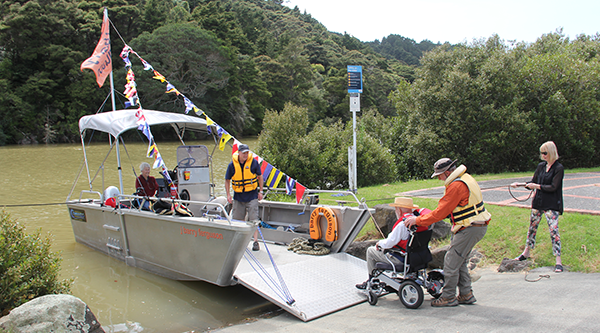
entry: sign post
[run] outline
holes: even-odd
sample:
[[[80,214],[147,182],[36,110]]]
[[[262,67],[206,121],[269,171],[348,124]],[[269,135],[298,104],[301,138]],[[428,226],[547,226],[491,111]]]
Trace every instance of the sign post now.
[[[349,189],[356,193],[357,189],[357,158],[356,153],[357,149],[356,138],[356,112],[360,112],[360,95],[363,91],[362,72],[362,66],[347,65],[348,77],[348,92],[350,95],[350,110],[353,114],[353,146],[348,148],[349,174]]]

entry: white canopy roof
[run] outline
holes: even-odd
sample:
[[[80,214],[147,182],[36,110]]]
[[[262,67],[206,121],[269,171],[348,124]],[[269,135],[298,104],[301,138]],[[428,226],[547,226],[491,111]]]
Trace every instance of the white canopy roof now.
[[[128,109],[99,113],[82,117],[79,121],[79,129],[82,134],[86,129],[90,129],[108,133],[115,137],[117,137],[124,132],[128,130],[137,128],[137,118],[134,114],[138,111],[134,109]],[[175,113],[150,110],[142,110],[147,122],[150,126],[162,124],[171,124],[179,129],[185,128],[206,131],[207,125],[206,120],[198,117]]]

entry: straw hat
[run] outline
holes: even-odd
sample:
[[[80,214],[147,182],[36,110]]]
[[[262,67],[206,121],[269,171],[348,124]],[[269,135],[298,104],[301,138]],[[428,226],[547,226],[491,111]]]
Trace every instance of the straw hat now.
[[[420,207],[418,206],[413,204],[413,202],[412,198],[402,197],[396,197],[394,203],[390,203],[389,205],[394,207],[398,207],[412,209],[417,209]]]

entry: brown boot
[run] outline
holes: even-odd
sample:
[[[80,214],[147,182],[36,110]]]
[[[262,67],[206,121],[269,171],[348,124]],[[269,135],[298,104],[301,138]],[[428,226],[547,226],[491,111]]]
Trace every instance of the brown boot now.
[[[463,295],[459,295],[457,298],[459,304],[473,304],[477,301],[472,292],[467,293],[469,294]]]
[[[431,305],[431,306],[436,307],[445,307],[458,306],[458,301],[456,298],[456,297],[448,299],[441,297],[440,298],[432,300]]]

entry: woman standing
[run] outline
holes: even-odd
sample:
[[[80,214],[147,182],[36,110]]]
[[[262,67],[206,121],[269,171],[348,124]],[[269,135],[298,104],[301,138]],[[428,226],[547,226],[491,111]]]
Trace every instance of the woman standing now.
[[[510,187],[524,186],[529,189],[536,190],[532,203],[532,207],[530,221],[525,249],[520,256],[514,259],[522,261],[529,257],[531,249],[535,248],[536,233],[543,213],[546,217],[549,228],[552,244],[553,253],[556,258],[555,272],[562,272],[563,270],[561,259],[561,245],[558,224],[558,218],[563,212],[563,196],[562,191],[563,187],[564,169],[562,165],[557,161],[559,157],[556,146],[553,141],[548,141],[540,146],[540,156],[543,161],[538,166],[530,182],[524,183],[513,183]]]

